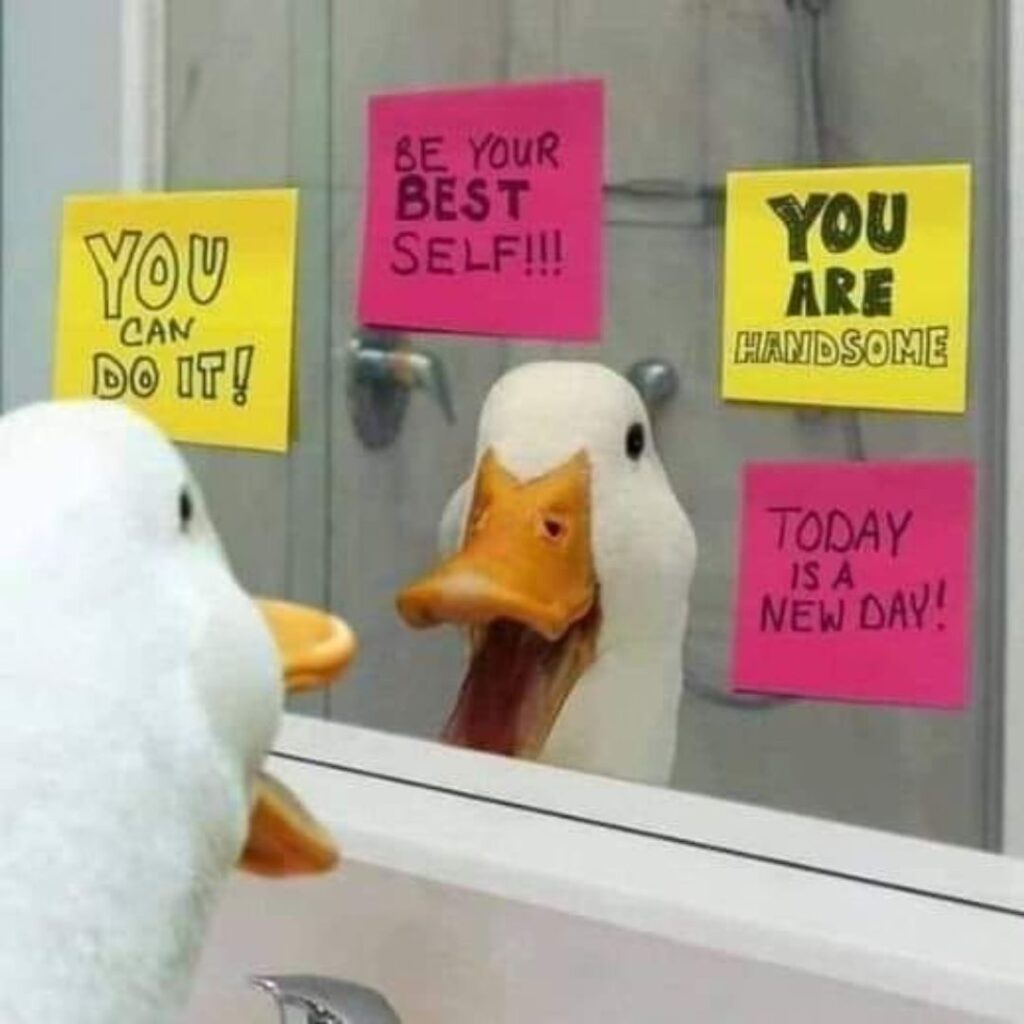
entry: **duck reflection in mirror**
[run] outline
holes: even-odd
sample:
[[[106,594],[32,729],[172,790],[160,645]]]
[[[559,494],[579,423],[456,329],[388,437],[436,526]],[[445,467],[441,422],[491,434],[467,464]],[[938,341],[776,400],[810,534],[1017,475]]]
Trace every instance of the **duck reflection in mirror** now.
[[[441,563],[398,595],[399,614],[414,629],[450,623],[468,628],[468,668],[442,738],[454,744],[647,783],[668,784],[674,763],[689,593],[697,555],[693,529],[673,490],[653,444],[649,417],[640,396],[626,379],[599,364],[579,362],[536,362],[517,368],[499,379],[486,399],[480,419],[474,469],[450,499],[441,523]]]

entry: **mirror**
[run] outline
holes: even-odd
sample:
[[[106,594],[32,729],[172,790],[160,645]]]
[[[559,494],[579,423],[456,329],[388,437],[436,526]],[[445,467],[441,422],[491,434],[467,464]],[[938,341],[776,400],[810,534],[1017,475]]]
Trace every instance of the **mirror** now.
[[[699,557],[690,592],[674,760],[664,782],[675,789],[974,847],[996,850],[1000,844],[1003,565],[1005,292],[1001,285],[1005,156],[998,116],[1005,70],[999,43],[1005,5],[879,0],[661,0],[640,10],[615,0],[478,0],[379,0],[242,5],[224,0],[177,0],[166,8],[166,184],[174,188],[296,184],[301,190],[296,444],[288,458],[190,451],[242,580],[250,587],[328,603],[353,623],[363,642],[359,668],[344,689],[294,706],[300,713],[415,737],[438,738],[457,700],[467,652],[456,628],[414,632],[395,613],[396,594],[436,562],[438,525],[449,497],[473,466],[477,418],[491,385],[509,369],[539,359],[589,358],[630,377],[647,398],[656,446],[697,538]],[[508,341],[362,332],[353,312],[364,182],[364,112],[368,94],[391,90],[579,75],[606,81],[608,133],[604,194],[606,314],[603,345],[583,350]],[[969,402],[963,417],[727,405],[718,397],[724,174],[735,168],[968,161],[974,174]],[[929,457],[973,458],[978,470],[972,699],[963,713],[729,695],[727,685],[732,634],[741,467],[750,459],[848,460]]]

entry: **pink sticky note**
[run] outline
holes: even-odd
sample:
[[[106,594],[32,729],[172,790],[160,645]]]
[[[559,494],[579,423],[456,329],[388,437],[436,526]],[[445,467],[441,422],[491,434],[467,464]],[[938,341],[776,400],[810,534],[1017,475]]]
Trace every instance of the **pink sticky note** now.
[[[739,588],[734,638],[732,685],[735,691],[792,695],[848,701],[962,709],[968,700],[974,472],[970,461],[793,464],[763,463],[745,466]]]
[[[366,214],[358,308],[362,324],[444,332],[584,341],[600,335],[602,280],[602,190],[603,86],[597,79],[377,96],[370,99]]]

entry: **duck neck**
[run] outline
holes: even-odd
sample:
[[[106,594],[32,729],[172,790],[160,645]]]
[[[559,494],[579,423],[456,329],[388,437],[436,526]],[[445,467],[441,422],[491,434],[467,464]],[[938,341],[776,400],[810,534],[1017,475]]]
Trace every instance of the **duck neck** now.
[[[671,779],[675,755],[678,713],[683,681],[682,633],[677,630],[659,638],[649,634],[609,636],[605,629],[595,661],[575,684],[541,756],[544,762],[655,785],[667,785]]]

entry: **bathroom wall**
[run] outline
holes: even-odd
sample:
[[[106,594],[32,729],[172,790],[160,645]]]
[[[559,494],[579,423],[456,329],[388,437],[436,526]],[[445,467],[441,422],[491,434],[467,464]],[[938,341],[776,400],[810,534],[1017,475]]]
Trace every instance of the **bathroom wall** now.
[[[272,1000],[248,986],[247,978],[254,973],[315,973],[347,978],[383,991],[406,1024],[574,1024],[586,1021],[634,1021],[646,1024],[677,1024],[681,1021],[739,1024],[768,1021],[826,1021],[839,1024],[978,1024],[983,1018],[807,974],[671,942],[565,914],[350,862],[340,874],[321,881],[271,882],[237,878],[229,888],[206,947],[186,1024],[276,1024]]]
[[[120,183],[120,88],[121,0],[83,0],[70,5],[59,0],[3,3],[2,151],[3,155],[2,250],[3,272],[0,276],[0,409],[6,410],[47,397],[50,390],[61,201],[66,193],[116,189]],[[53,68],[61,69],[60,79],[53,75]]]

